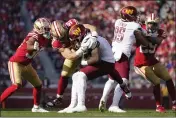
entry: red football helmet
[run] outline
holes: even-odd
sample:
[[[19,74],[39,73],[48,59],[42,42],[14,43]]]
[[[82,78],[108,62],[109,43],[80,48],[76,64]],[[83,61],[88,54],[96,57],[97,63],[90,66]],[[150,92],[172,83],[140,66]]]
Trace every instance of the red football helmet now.
[[[69,31],[69,37],[70,41],[75,41],[76,40],[80,42],[81,42],[87,31],[85,27],[81,24],[77,24],[77,25],[72,26]]]
[[[68,29],[69,29],[73,26],[79,24],[79,22],[75,19],[72,19],[68,20],[68,21],[64,23],[64,27]]]
[[[120,11],[120,14],[121,18],[127,21],[136,21],[137,20],[138,12],[136,8],[132,6],[125,6],[127,7],[123,7]]]

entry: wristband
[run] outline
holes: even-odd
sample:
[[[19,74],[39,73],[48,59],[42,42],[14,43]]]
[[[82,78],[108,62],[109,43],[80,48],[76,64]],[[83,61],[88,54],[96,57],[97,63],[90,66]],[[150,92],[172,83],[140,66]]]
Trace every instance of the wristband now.
[[[82,60],[81,63],[81,65],[86,66],[88,65],[88,61]]]
[[[38,42],[35,41],[33,48],[35,50],[39,51],[40,49],[38,43]]]
[[[91,32],[92,36],[97,37],[98,37],[98,33],[96,31],[92,31],[94,32]]]
[[[80,47],[75,53],[76,53],[76,56],[81,57],[83,55],[83,51]]]

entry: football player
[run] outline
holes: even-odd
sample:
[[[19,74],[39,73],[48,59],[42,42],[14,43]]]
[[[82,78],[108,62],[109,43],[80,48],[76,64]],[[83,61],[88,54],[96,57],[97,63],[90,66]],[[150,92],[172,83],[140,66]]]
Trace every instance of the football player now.
[[[167,88],[171,98],[172,98],[172,104],[173,102],[172,110],[176,110],[176,93],[172,79],[167,70],[165,66],[163,65],[156,59],[155,54],[157,48],[160,44],[166,37],[166,33],[161,29],[159,27],[159,18],[153,13],[147,18],[146,23],[146,30],[148,35],[152,37],[158,37],[158,40],[156,40],[157,44],[150,43],[148,46],[143,46],[137,43],[136,54],[134,58],[134,68],[136,72],[148,80],[153,84],[153,93],[155,98],[156,104],[156,112],[165,112],[165,108],[163,107],[162,106],[160,98],[160,79],[163,79],[166,83]]]
[[[8,97],[21,88],[22,84],[22,79],[24,79],[31,83],[33,85],[33,89],[34,105],[32,109],[32,112],[49,112],[39,106],[40,102],[41,92],[42,87],[42,83],[38,76],[36,71],[35,70],[32,66],[31,63],[33,59],[43,47],[47,46],[48,43],[50,38],[50,25],[51,25],[50,21],[46,18],[39,18],[34,22],[33,29],[32,31],[28,33],[26,37],[21,44],[17,49],[14,55],[10,58],[8,62],[8,66],[10,77],[12,84],[12,85],[5,90],[1,95],[0,97],[0,101],[1,103],[7,99]]]
[[[93,47],[88,47],[89,50],[91,55],[89,57],[85,58],[81,61],[81,65],[85,66],[83,67],[77,72],[73,74],[72,79],[73,80],[72,89],[71,102],[69,106],[63,110],[59,111],[59,113],[66,113],[79,112],[83,112],[87,110],[86,106],[85,105],[85,97],[86,85],[86,81],[89,80],[108,74],[112,77],[112,79],[119,83],[121,85],[120,86],[125,93],[127,98],[131,99],[131,93],[126,84],[127,83],[124,83],[118,72],[115,70],[114,65],[115,60],[114,59],[110,44],[109,44],[107,40],[102,37],[98,36],[97,41],[97,45],[91,46]],[[69,37],[73,40],[82,40],[82,42],[87,42],[92,38],[91,33],[87,32],[85,27],[83,25],[79,24],[74,26],[69,30]],[[79,31],[78,33],[78,29],[80,29]],[[99,47],[98,45],[99,43]]]
[[[140,44],[144,46],[148,46],[150,44],[149,43],[143,34],[142,28],[141,27],[139,23],[137,22],[138,18],[138,12],[136,8],[132,6],[125,6],[127,7],[123,7],[120,11],[120,16],[121,18],[116,20],[115,25],[114,35],[114,39],[112,41],[112,49],[114,56],[115,60],[116,60],[115,64],[115,68],[119,73],[124,82],[126,82],[126,84],[128,84],[129,76],[129,72],[130,68],[129,59],[131,54],[132,46],[136,43]],[[106,102],[108,98],[108,96],[111,90],[115,87],[113,99],[113,102],[109,108],[108,111],[113,112],[127,112],[119,108],[119,102],[123,92],[120,87],[115,81],[110,78],[106,83],[104,87],[103,95],[102,96],[99,105],[99,110],[103,112],[106,107]],[[153,40],[154,41],[155,41],[154,37]]]
[[[80,59],[78,58],[81,56],[82,50],[84,50],[86,49],[84,45],[84,49],[79,50],[78,48],[80,47],[80,42],[78,41],[74,41],[69,39],[68,35],[68,31],[70,28],[70,27],[75,25],[79,23],[78,22],[76,19],[71,19],[65,23],[60,23],[60,21],[54,21],[51,26],[51,33],[54,38],[53,40],[54,48],[58,48],[59,54],[60,52],[65,59],[61,73],[60,77],[58,81],[58,87],[57,94],[55,99],[51,101],[46,104],[47,107],[53,107],[57,105],[61,104],[63,97],[64,90],[65,90],[68,84],[68,80],[72,75],[80,64]],[[84,26],[90,30],[92,36],[94,36],[94,40],[98,34],[96,31],[96,27],[93,26],[88,24],[83,24]],[[77,50],[77,53],[73,52]],[[91,41],[90,39],[89,41]],[[93,43],[92,41],[91,43]],[[79,53],[79,56],[78,55]]]

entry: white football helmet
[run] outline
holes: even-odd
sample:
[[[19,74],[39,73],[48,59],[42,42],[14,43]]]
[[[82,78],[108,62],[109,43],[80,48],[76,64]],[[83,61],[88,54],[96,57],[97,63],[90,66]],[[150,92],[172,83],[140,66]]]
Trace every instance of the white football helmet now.
[[[34,24],[33,28],[34,26],[33,30],[40,34],[44,34],[42,35],[46,38],[50,38],[50,27],[51,23],[49,19],[45,18],[38,18],[34,23]]]

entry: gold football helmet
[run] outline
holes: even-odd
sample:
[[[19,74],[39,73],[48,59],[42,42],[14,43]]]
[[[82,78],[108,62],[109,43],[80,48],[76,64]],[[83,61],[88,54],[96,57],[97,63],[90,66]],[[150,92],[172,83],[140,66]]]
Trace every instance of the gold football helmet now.
[[[49,19],[45,18],[39,18],[34,22],[34,26],[33,30],[40,34],[43,34],[44,37],[49,39],[50,37],[50,27],[51,23]]]
[[[64,27],[64,23],[62,21],[56,20],[52,22],[51,27],[51,31],[50,31],[53,38],[54,38],[62,42],[67,41],[67,36],[68,38],[67,34],[68,30]]]

